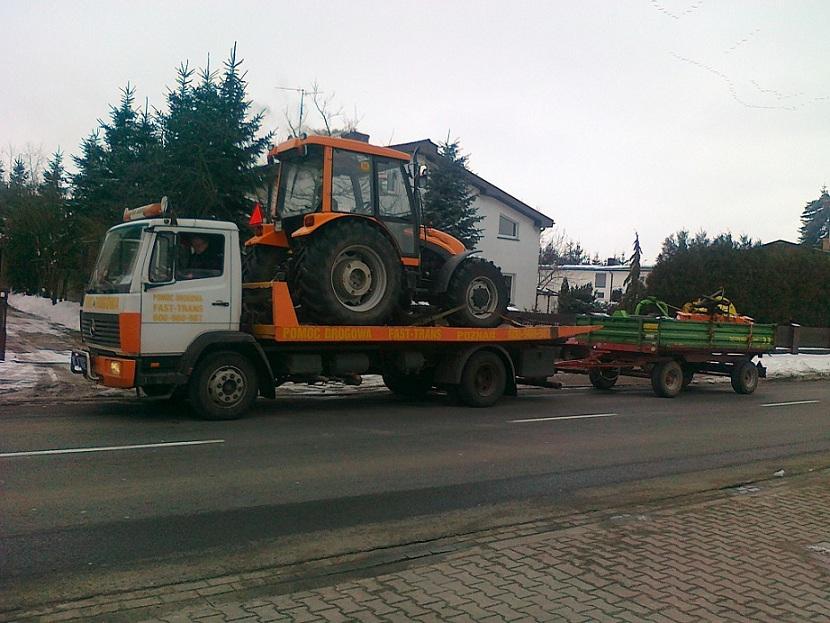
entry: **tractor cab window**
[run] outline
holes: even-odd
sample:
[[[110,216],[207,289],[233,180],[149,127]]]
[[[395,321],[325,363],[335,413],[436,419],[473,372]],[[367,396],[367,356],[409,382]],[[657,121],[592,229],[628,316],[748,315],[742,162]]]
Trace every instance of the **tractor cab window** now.
[[[371,190],[371,182],[372,168],[371,157],[363,154],[340,150],[334,150],[332,166],[332,211],[369,215],[374,214]]]
[[[308,152],[306,156],[299,158],[289,156],[281,160],[281,165],[277,198],[277,210],[281,218],[285,219],[319,211],[322,206],[322,175],[323,163],[322,148],[315,146],[308,146]]]
[[[380,217],[395,217],[411,220],[412,216],[411,204],[408,189],[408,183],[400,161],[377,158],[375,162],[377,171],[377,184]]]
[[[404,256],[417,256],[417,248],[415,234],[415,221],[408,182],[401,161],[376,157],[375,162],[377,178],[376,185],[378,197],[378,203],[379,217],[396,242],[400,252]]]

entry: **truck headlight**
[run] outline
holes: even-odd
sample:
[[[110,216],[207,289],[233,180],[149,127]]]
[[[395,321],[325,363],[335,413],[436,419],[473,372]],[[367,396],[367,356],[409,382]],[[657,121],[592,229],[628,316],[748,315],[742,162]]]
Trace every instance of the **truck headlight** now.
[[[121,361],[109,361],[109,372],[110,376],[121,377]]]

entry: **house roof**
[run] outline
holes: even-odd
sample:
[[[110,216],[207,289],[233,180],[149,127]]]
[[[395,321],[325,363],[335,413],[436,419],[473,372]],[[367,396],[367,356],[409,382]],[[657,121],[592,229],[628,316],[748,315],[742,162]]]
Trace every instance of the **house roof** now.
[[[472,172],[466,171],[470,185],[474,187],[483,195],[493,197],[501,202],[534,221],[538,227],[543,228],[554,226],[553,219],[526,204],[495,185]],[[438,146],[429,139],[424,139],[389,146],[393,149],[411,154],[417,149],[419,154],[424,156],[430,162],[439,162],[440,157]]]
[[[782,247],[801,248],[803,245],[789,241],[781,239],[776,240],[760,245],[763,247],[772,247],[770,246]]]

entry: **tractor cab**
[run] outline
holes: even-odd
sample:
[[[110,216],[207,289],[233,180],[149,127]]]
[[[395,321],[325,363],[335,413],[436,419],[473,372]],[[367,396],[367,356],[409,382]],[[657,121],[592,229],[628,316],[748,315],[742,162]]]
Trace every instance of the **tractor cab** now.
[[[293,139],[276,146],[269,154],[269,161],[279,163],[277,176],[271,189],[270,214],[272,219],[279,219],[288,241],[308,235],[319,226],[346,215],[359,216],[374,221],[390,234],[401,257],[418,257],[418,216],[412,188],[405,165],[411,160],[409,155],[392,149],[370,145],[361,141],[323,136],[310,136],[302,139]]]

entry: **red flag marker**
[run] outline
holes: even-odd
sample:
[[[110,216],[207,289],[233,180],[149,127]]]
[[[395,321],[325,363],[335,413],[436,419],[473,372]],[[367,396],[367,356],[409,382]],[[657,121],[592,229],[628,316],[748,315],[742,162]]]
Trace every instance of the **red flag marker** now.
[[[249,226],[253,227],[262,225],[264,221],[260,203],[256,202],[249,221]]]

